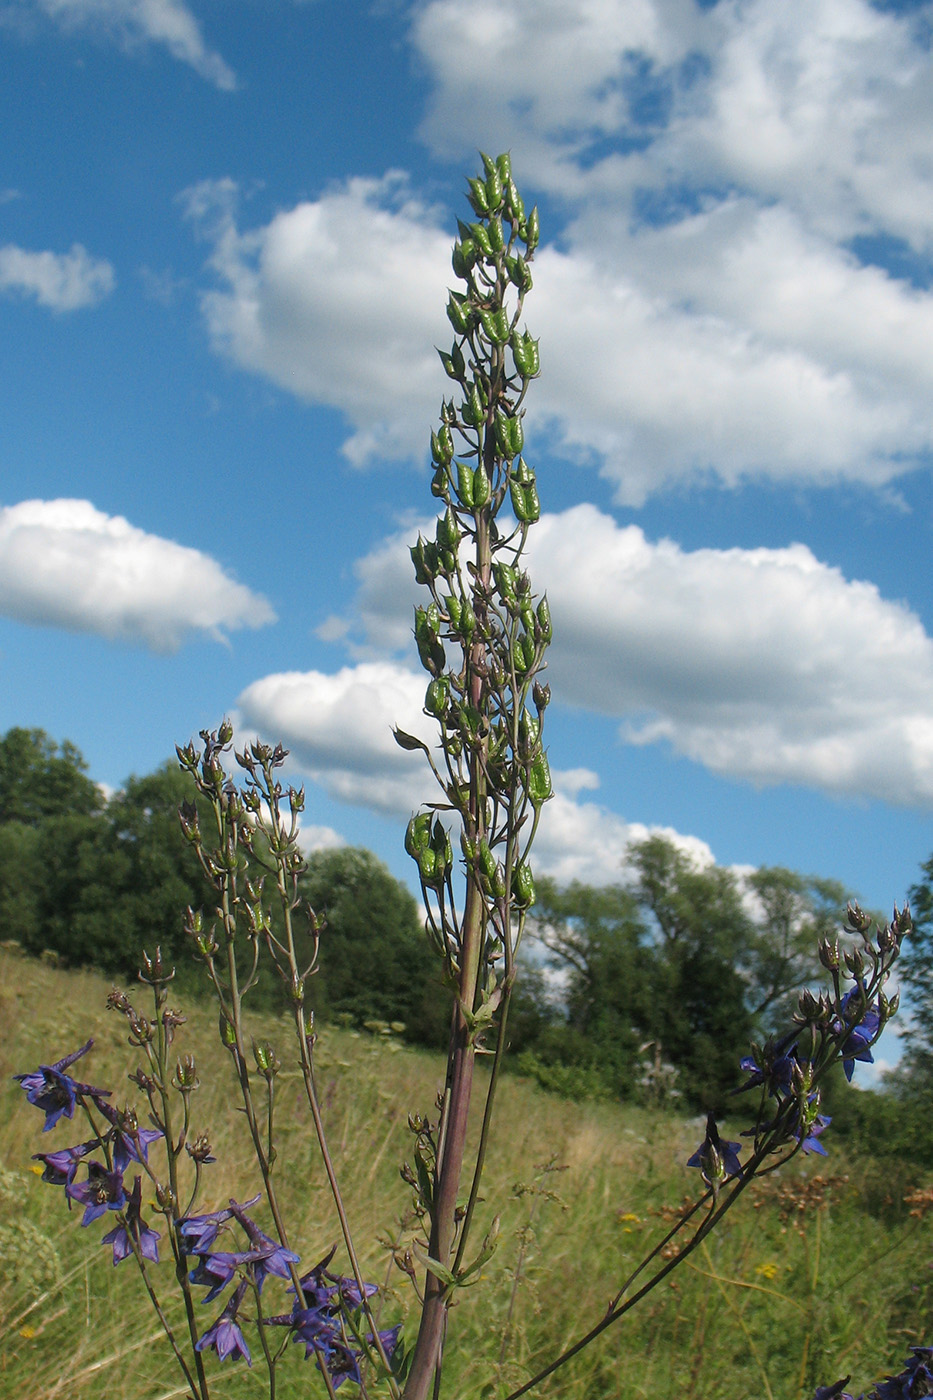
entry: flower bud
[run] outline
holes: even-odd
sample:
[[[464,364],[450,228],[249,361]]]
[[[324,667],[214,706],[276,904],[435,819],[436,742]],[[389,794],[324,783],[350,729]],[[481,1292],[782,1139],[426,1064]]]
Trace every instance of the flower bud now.
[[[818,954],[821,965],[829,971],[837,970],[840,965],[838,940],[831,943],[828,938],[820,938],[818,945]]]
[[[847,921],[848,925],[853,931],[862,933],[866,932],[871,925],[871,917],[863,912],[857,902],[851,902],[847,904]]]
[[[266,1040],[260,1041],[254,1041],[252,1047],[257,1068],[264,1077],[269,1081],[280,1071],[281,1064],[271,1043]]]
[[[200,1081],[198,1076],[194,1057],[190,1054],[186,1054],[177,1061],[175,1080],[176,1087],[184,1093],[192,1092],[199,1087]]]
[[[186,1144],[186,1151],[196,1163],[203,1164],[215,1162],[216,1158],[212,1154],[212,1148],[207,1134],[201,1132],[192,1143]]]

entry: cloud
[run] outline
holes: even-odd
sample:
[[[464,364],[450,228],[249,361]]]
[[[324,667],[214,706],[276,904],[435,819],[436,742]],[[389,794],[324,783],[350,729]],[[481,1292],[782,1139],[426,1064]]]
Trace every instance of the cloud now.
[[[254,727],[266,737],[283,743],[290,751],[292,765],[318,782],[332,798],[404,820],[425,802],[437,800],[438,791],[422,755],[401,751],[391,735],[395,725],[433,745],[437,726],[422,713],[425,677],[393,662],[365,662],[330,675],[316,671],[270,675],[250,684],[237,700],[238,728]],[[599,788],[599,776],[587,769],[554,773],[555,797],[544,807],[535,847],[535,869],[565,884],[574,879],[593,884],[614,883],[624,879],[626,845],[656,832],[664,833],[702,866],[714,860],[706,843],[669,829],[628,822],[595,801],[578,802],[579,793]]]
[[[933,643],[907,605],[882,598],[875,584],[847,579],[800,544],[780,549],[683,550],[671,541],[649,542],[636,526],[621,528],[590,505],[545,518],[533,536],[530,556],[534,578],[548,588],[557,639],[550,658],[551,686],[560,698],[621,718],[626,741],[640,745],[661,741],[717,773],[761,784],[793,782],[835,794],[880,799],[898,805],[929,806],[933,797]]]
[[[546,249],[537,263],[533,325],[541,336],[543,375],[530,402],[529,422],[549,426],[559,448],[583,461],[595,461],[614,484],[618,501],[635,506],[672,483],[715,477],[728,486],[753,477],[824,484],[845,479],[879,485],[900,475],[933,445],[933,427],[927,390],[919,387],[929,377],[928,358],[903,341],[893,362],[876,371],[883,352],[866,348],[870,329],[861,326],[857,341],[842,348],[847,315],[834,335],[841,347],[832,354],[814,316],[805,330],[775,324],[768,332],[750,323],[756,309],[766,319],[765,297],[730,314],[718,294],[728,283],[726,272],[707,288],[708,307],[689,309],[672,288],[655,290],[648,279],[602,265],[585,253]],[[868,272],[857,288],[860,302],[876,300],[906,321],[912,334],[933,321],[933,298],[892,294],[867,283],[886,279]],[[764,260],[757,264],[761,282],[769,279]],[[910,361],[910,376],[900,374],[905,358]],[[857,363],[860,349],[873,364]],[[816,303],[830,297],[825,288]]]
[[[598,0],[574,8],[556,0],[477,0],[468,13],[454,0],[434,0],[416,7],[411,42],[434,80],[421,133],[436,152],[450,158],[471,154],[477,142],[512,148],[531,178],[567,200],[667,191],[675,201],[696,192],[745,191],[764,203],[785,202],[834,239],[881,227],[923,248],[930,246],[930,188],[933,177],[931,57],[923,16],[858,0],[760,0],[699,6],[691,0]],[[470,111],[469,135],[461,115]]]
[[[180,0],[33,0],[40,10],[69,29],[85,26],[116,37],[128,46],[149,43],[165,46],[173,57],[193,68],[199,75],[221,90],[230,91],[236,87],[235,75],[220,55],[210,50],[206,45],[197,20],[187,5]]]
[[[172,652],[192,633],[205,633],[220,640],[225,628],[258,627],[276,620],[269,602],[229,577],[208,555],[134,527],[120,516],[108,516],[84,500],[61,499],[49,501],[33,500],[0,508],[0,614],[24,623],[97,634],[111,640],[140,643],[158,652]]]
[[[0,291],[35,298],[38,303],[55,311],[64,312],[97,305],[112,292],[115,284],[114,268],[107,260],[93,258],[81,244],[74,244],[67,254],[58,254],[48,251],[28,251],[13,245],[0,246]]]
[[[542,337],[543,377],[528,404],[569,456],[599,465],[628,505],[680,481],[716,479],[729,486],[751,477],[826,484],[845,479],[878,486],[929,460],[933,440],[929,354],[933,296],[856,258],[880,255],[891,239],[906,241],[929,272],[933,246],[933,57],[922,17],[856,0],[750,0],[699,7],[691,0],[596,0],[582,7],[546,0],[478,0],[468,13],[454,0],[429,0],[415,9],[411,40],[434,80],[422,135],[445,158],[472,157],[476,143],[511,149],[518,177],[547,190],[571,218],[556,247],[541,250],[529,318]]]
[[[529,565],[535,588],[548,591],[556,636],[547,658],[554,699],[619,719],[624,741],[640,745],[661,742],[721,775],[758,784],[794,783],[844,797],[873,798],[904,806],[928,806],[933,798],[933,642],[907,605],[882,598],[875,584],[846,578],[799,543],[780,549],[684,550],[669,540],[652,542],[634,525],[623,527],[590,504],[546,516],[529,536]],[[411,605],[417,595],[406,551],[413,531],[391,536],[358,564],[357,624],[365,647],[411,647]]]
[[[933,448],[932,371],[926,350],[933,327],[933,295],[913,289],[809,231],[789,212],[735,199],[668,226],[630,229],[624,214],[584,209],[569,232],[567,251],[545,246],[537,259],[532,324],[542,341],[543,375],[529,400],[529,426],[568,457],[598,466],[614,484],[618,501],[636,505],[674,483],[714,477],[731,486],[751,477],[827,484],[846,479],[879,487],[909,470]],[[335,405],[352,425],[343,451],[358,466],[373,457],[423,459],[428,428],[447,385],[432,347],[451,342],[443,307],[451,275],[448,236],[396,173],[381,180],[354,180],[246,232],[237,227],[237,190],[231,181],[208,182],[186,193],[188,211],[212,246],[210,267],[223,285],[202,295],[202,308],[215,349],[306,401]]]
[[[554,795],[544,808],[534,848],[533,868],[564,885],[576,881],[590,885],[624,883],[631,871],[627,858],[627,847],[652,835],[663,835],[684,852],[701,868],[714,863],[714,857],[707,843],[698,838],[684,835],[669,827],[647,826],[638,822],[629,822],[598,802],[577,800],[581,788],[594,789],[600,785],[597,775],[586,770],[573,770],[569,773],[553,772]]]
[[[436,225],[436,216],[410,194],[405,177],[392,171],[380,180],[356,179],[279,214],[265,227],[241,233],[236,226],[236,186],[229,180],[206,182],[185,193],[187,212],[214,247],[209,264],[223,286],[202,296],[202,308],[215,349],[308,402],[330,404],[342,411],[354,428],[343,450],[352,463],[361,464],[372,456],[423,458],[429,425],[435,419],[446,382],[433,347],[450,341],[450,329],[444,314],[450,271],[450,237]]]
[[[331,797],[380,812],[407,816],[425,800],[433,800],[437,791],[422,755],[401,751],[392,736],[395,725],[431,744],[437,734],[432,722],[422,714],[426,681],[409,669],[391,662],[372,662],[344,668],[332,675],[317,671],[273,674],[251,683],[236,700],[242,725],[254,726],[264,735],[286,744],[297,766],[322,785]]]

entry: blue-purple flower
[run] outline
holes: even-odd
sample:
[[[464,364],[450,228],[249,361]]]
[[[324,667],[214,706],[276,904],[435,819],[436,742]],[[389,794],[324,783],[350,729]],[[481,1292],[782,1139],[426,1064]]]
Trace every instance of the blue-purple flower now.
[[[819,1141],[819,1137],[832,1120],[827,1115],[818,1115],[804,1128],[798,1126],[796,1132],[802,1151],[807,1154],[814,1152],[820,1155],[828,1155],[827,1150]]]
[[[203,1300],[204,1304],[213,1301],[232,1280],[239,1267],[250,1259],[250,1252],[221,1252],[199,1256],[196,1268],[190,1272],[189,1279],[193,1284],[209,1286],[209,1291]]]
[[[102,1243],[113,1245],[113,1264],[117,1264],[134,1252],[134,1241],[141,1256],[158,1263],[158,1241],[161,1236],[141,1219],[141,1178],[137,1175],[135,1179],[133,1189],[126,1203],[124,1221],[103,1237]]]
[[[232,1218],[240,1216],[245,1209],[257,1203],[261,1199],[258,1194],[241,1206],[231,1199],[228,1208],[195,1216],[189,1216],[179,1222],[178,1229],[186,1254],[206,1254],[210,1252],[223,1226]]]
[[[877,1038],[881,1028],[880,1008],[875,1003],[866,1008],[860,1018],[849,1030],[842,1043],[843,1065],[847,1080],[851,1081],[856,1061],[874,1063],[870,1047]],[[845,1032],[845,1014],[851,1003],[860,999],[863,995],[858,987],[854,987],[841,999],[842,1020],[837,1019],[834,1023],[834,1029],[840,1037]]]
[[[108,1170],[106,1166],[96,1161],[90,1161],[86,1180],[79,1183],[72,1181],[66,1188],[66,1195],[85,1206],[81,1226],[87,1226],[109,1210],[122,1210],[127,1202],[121,1173]]]
[[[238,1310],[248,1285],[243,1281],[238,1287],[218,1319],[202,1336],[195,1345],[197,1352],[214,1348],[220,1361],[233,1357],[242,1356],[251,1367],[251,1355],[237,1320]]]
[[[83,1143],[51,1153],[33,1154],[32,1160],[41,1161],[44,1165],[42,1180],[55,1185],[68,1186],[73,1182],[80,1162],[84,1157],[102,1145],[100,1139],[96,1138]]]
[[[904,1370],[897,1375],[888,1377],[878,1385],[873,1393],[872,1400],[916,1400],[920,1397],[933,1395],[933,1348],[923,1347],[912,1347]]]
[[[729,1177],[738,1177],[742,1175],[742,1169],[738,1156],[741,1147],[740,1143],[722,1140],[719,1135],[714,1115],[709,1113],[707,1119],[706,1135],[703,1142],[697,1150],[688,1160],[687,1166],[699,1168],[705,1182],[715,1190]]]
[[[43,1131],[49,1131],[63,1115],[72,1119],[76,1103],[80,1097],[89,1097],[99,1106],[102,1099],[110,1096],[110,1091],[99,1089],[75,1080],[63,1072],[91,1049],[94,1040],[90,1040],[80,1049],[50,1065],[40,1065],[36,1071],[14,1077],[22,1086],[29,1102],[47,1113]]]
[[[750,1056],[740,1060],[740,1069],[750,1077],[734,1092],[742,1092],[764,1085],[770,1097],[781,1098],[791,1093],[793,1088],[794,1073],[797,1066],[796,1043],[788,1044],[786,1038],[776,1045],[769,1042],[761,1052],[762,1065]]]
[[[844,1389],[851,1377],[847,1376],[831,1386],[818,1387],[812,1400],[853,1400],[853,1397]]]
[[[140,1128],[134,1111],[127,1109],[120,1111],[107,1104],[98,1104],[99,1108],[104,1117],[112,1124],[113,1160],[115,1169],[124,1173],[132,1162],[147,1164],[149,1146],[163,1137],[163,1132],[159,1129]]]

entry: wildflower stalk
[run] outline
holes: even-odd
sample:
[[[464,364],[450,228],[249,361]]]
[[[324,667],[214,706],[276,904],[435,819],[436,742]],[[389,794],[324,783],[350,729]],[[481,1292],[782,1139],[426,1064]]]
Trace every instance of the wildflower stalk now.
[[[527,214],[511,175],[509,157],[483,158],[484,174],[468,183],[476,223],[460,225],[452,265],[466,291],[451,291],[447,311],[456,338],[441,362],[460,394],[442,405],[440,429],[432,434],[433,494],[443,508],[433,540],[420,538],[411,551],[417,581],[430,591],[430,602],[416,609],[414,631],[420,659],[429,677],[424,709],[439,725],[439,758],[418,738],[396,731],[401,747],[423,752],[441,788],[441,799],[411,818],[405,846],[417,864],[431,932],[454,995],[445,1086],[430,1191],[420,1190],[419,1205],[430,1224],[421,1318],[404,1400],[425,1400],[440,1365],[447,1312],[453,1293],[477,1262],[467,1263],[467,1250],[482,1178],[515,971],[514,959],[534,890],[527,858],[541,806],[552,790],[540,731],[549,693],[535,682],[551,634],[547,601],[535,601],[521,559],[529,531],[540,513],[534,472],[523,457],[523,399],[538,370],[538,346],[521,324],[524,297],[532,283],[530,267],[538,240],[537,211]],[[494,1059],[468,1201],[462,1220],[458,1210],[476,1055],[495,1028]],[[459,918],[453,889],[451,840],[440,813],[459,823],[466,894]],[[488,1235],[480,1253],[495,1245]]]

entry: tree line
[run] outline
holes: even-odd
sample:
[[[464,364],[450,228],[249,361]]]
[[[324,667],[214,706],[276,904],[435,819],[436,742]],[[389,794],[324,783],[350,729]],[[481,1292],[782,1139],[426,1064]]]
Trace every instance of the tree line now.
[[[742,876],[717,865],[699,866],[682,848],[659,834],[628,847],[625,882],[597,887],[540,880],[509,1034],[516,1063],[546,1086],[578,1095],[602,1095],[722,1111],[750,1043],[789,1025],[799,988],[823,980],[815,952],[820,937],[836,937],[847,896],[839,883],[769,866]],[[36,729],[12,728],[0,740],[0,931],[33,955],[52,954],[69,966],[93,966],[121,980],[134,979],[141,949],[157,945],[184,970],[192,964],[182,928],[185,908],[213,908],[213,891],[179,832],[178,807],[193,797],[189,779],[172,760],[107,797],[90,778],[79,750]],[[446,1039],[446,1006],[414,896],[369,850],[342,847],[311,854],[301,892],[325,919],[319,971],[312,980],[312,1007],[320,1018],[403,1024],[408,1039],[435,1046]],[[933,857],[911,895],[918,928],[902,954],[902,977],[913,1006],[905,1058],[890,1095],[861,1095],[842,1112],[851,1126],[880,1111],[869,1101],[886,1098],[885,1113],[913,1119],[921,1102],[933,1109]],[[278,990],[270,984],[263,993],[273,1002]]]

